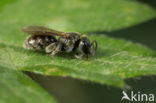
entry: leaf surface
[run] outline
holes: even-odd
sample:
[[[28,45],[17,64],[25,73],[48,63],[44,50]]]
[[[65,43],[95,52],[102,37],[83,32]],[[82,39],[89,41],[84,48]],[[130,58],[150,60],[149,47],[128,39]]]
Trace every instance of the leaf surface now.
[[[10,69],[11,64],[6,67],[4,66],[2,66],[2,64],[4,65],[5,63],[0,62],[0,95],[0,103],[33,103],[56,103],[56,101],[46,92],[39,86],[35,83],[28,77],[24,74],[19,71],[16,70],[13,65]],[[6,57],[7,59],[7,55],[2,55]],[[4,53],[2,50],[1,51],[1,53]]]
[[[42,0],[18,0],[13,3],[6,5],[1,9],[0,18],[0,48],[4,52],[0,51],[0,61],[5,65],[9,65],[11,61],[15,65],[16,69],[20,70],[29,71],[45,75],[58,76],[69,76],[75,78],[92,81],[104,84],[107,84],[120,87],[124,87],[124,79],[137,76],[156,74],[156,53],[153,51],[139,44],[132,43],[132,42],[119,39],[112,38],[105,36],[99,36],[92,34],[88,34],[90,39],[98,41],[99,47],[97,53],[95,57],[91,57],[87,60],[83,60],[75,59],[72,54],[60,54],[54,57],[50,57],[42,53],[26,50],[22,46],[24,41],[27,35],[21,32],[21,27],[28,25],[44,25],[58,30],[67,31],[87,32],[91,31],[107,31],[111,30],[124,28],[141,22],[155,17],[155,11],[146,5],[141,4],[133,1],[123,0],[108,0],[110,1],[102,0],[70,0],[66,1],[60,0],[46,0],[46,2]],[[5,54],[9,54],[9,59],[5,58]]]

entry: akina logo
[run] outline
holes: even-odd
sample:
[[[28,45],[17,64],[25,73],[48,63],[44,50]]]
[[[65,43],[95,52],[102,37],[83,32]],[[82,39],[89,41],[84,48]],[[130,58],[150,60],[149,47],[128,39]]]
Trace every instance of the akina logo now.
[[[139,92],[141,91],[136,92],[132,91],[131,92],[129,96],[125,91],[122,91],[123,97],[122,95],[121,101],[127,100],[130,101],[139,101],[139,103],[142,102],[149,102],[147,103],[152,102],[155,100],[155,98],[154,94],[150,93],[152,94],[146,94]]]

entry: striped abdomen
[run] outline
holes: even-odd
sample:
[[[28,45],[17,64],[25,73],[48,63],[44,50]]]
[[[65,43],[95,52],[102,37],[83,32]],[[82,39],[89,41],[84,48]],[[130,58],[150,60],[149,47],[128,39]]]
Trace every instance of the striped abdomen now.
[[[42,50],[46,48],[45,47],[51,44],[52,43],[53,43],[57,41],[55,37],[51,36],[39,35],[32,35],[34,36],[30,36],[25,40],[24,45],[24,47],[28,49],[38,50]]]

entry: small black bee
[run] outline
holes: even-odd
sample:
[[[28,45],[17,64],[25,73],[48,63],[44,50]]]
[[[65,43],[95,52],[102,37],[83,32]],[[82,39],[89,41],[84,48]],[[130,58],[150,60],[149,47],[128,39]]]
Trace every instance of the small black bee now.
[[[88,56],[92,54],[94,56],[97,49],[97,43],[95,39],[91,44],[90,41],[86,35],[82,35],[82,37],[81,38],[79,33],[71,32],[67,33],[58,31],[44,27],[40,26],[30,26],[28,27],[22,28],[22,31],[30,35],[25,41],[24,43],[24,47],[28,49],[36,50],[40,51],[43,50],[47,53],[48,53],[52,56],[60,52],[74,52],[76,58],[81,58],[85,56],[88,58]],[[59,38],[57,40],[55,36],[59,36]]]

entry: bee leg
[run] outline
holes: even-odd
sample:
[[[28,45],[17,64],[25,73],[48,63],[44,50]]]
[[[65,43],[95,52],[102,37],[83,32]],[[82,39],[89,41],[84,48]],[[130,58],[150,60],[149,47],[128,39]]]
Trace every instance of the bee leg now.
[[[63,44],[62,43],[58,43],[54,51],[51,52],[53,53],[49,54],[53,56],[56,54],[60,52],[61,52],[61,51]]]
[[[56,49],[57,45],[57,43],[52,43],[45,48],[45,52],[49,54],[50,53],[51,53]]]
[[[54,56],[56,54],[61,51],[62,47],[62,45],[63,44],[59,43],[56,42],[51,44],[45,48],[46,53],[50,53],[50,56]]]
[[[75,58],[82,59],[83,58],[83,54],[81,53],[75,52]]]

